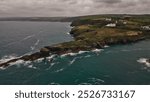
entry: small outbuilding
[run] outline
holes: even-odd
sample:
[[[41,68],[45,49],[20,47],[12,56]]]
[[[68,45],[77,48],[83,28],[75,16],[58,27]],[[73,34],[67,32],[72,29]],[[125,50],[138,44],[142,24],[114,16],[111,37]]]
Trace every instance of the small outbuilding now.
[[[106,27],[116,27],[116,23],[109,23],[111,24],[107,24]]]

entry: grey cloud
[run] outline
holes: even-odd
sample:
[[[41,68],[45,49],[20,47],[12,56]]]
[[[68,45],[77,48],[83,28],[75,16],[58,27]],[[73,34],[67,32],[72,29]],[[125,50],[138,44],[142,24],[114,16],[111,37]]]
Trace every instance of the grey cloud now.
[[[104,3],[111,4],[115,3],[119,3],[123,1],[121,0],[94,0],[95,2]]]
[[[149,9],[150,4],[150,0],[0,0],[0,17],[9,16],[73,16],[84,15],[97,14],[122,13],[150,13],[150,7]]]

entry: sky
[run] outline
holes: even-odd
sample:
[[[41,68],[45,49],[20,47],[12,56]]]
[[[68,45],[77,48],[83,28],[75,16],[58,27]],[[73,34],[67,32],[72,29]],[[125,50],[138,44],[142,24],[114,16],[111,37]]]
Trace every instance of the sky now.
[[[44,17],[67,16],[80,16],[84,15],[103,14],[150,14],[150,0],[0,0],[0,17],[31,17],[33,16]]]

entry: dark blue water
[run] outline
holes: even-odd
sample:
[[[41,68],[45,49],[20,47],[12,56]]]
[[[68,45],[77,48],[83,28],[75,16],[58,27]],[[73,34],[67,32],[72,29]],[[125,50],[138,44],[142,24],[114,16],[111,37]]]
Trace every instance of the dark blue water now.
[[[27,84],[46,85],[50,84],[73,85],[83,84],[102,85],[108,85],[113,84],[118,85],[137,85],[150,84],[150,67],[148,63],[145,63],[146,58],[150,58],[150,40],[146,40],[141,42],[125,45],[118,45],[95,51],[87,52],[82,51],[78,53],[74,54],[70,54],[69,56],[65,55],[61,56],[53,55],[45,59],[40,59],[33,62],[27,62],[19,61],[6,68],[1,68],[0,73],[0,84]],[[43,46],[72,40],[71,36],[66,34],[66,33],[70,31],[69,23],[34,22],[0,22],[0,54],[1,58],[6,60],[8,56],[11,57],[19,56],[23,54],[34,52]],[[53,62],[51,64],[48,60],[54,58]],[[33,46],[34,48],[30,47]]]

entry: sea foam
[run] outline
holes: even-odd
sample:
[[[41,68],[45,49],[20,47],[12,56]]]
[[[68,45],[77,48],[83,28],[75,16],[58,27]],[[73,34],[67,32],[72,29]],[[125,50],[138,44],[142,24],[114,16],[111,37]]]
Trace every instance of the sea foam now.
[[[67,53],[60,56],[62,57],[71,56],[75,56],[80,55],[86,53],[92,52],[97,53],[102,51],[104,49],[95,49],[91,51],[80,51],[77,53]]]
[[[103,49],[96,49],[92,50],[92,52],[97,52],[95,53],[103,51]]]
[[[10,55],[2,57],[2,59],[0,59],[0,63],[3,63],[13,59],[17,58],[17,57],[13,55]]]
[[[141,58],[138,60],[136,61],[142,64],[144,64],[148,67],[150,67],[150,64],[147,60],[149,59],[145,58]]]

